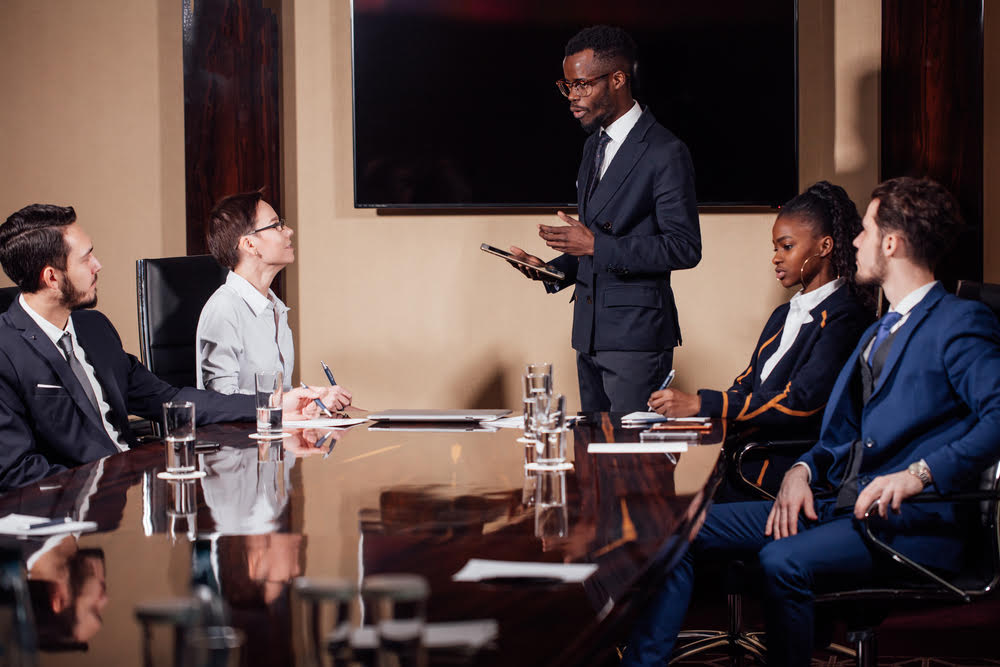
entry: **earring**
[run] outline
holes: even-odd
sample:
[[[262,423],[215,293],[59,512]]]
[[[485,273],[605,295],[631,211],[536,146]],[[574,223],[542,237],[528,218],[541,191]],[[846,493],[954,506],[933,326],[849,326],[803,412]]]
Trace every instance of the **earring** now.
[[[805,267],[811,259],[816,257],[820,257],[822,256],[818,253],[810,257],[805,260],[800,268],[800,281],[805,287],[804,275],[804,271]]]

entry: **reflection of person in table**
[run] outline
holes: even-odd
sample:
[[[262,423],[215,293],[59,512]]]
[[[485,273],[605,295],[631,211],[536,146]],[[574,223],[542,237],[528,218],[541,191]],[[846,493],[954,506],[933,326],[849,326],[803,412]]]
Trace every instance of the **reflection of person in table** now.
[[[52,537],[35,553],[28,557],[28,573],[29,587],[41,648],[59,648],[84,643],[95,635],[103,625],[102,614],[108,603],[104,554],[100,549],[80,549],[74,535]]]
[[[198,387],[210,389],[226,394],[238,393],[253,394],[255,389],[254,375],[256,371],[282,370],[285,391],[290,390],[294,363],[294,347],[288,321],[288,308],[270,288],[278,272],[295,261],[295,252],[291,241],[294,231],[256,191],[229,196],[218,202],[211,212],[208,225],[208,244],[213,256],[221,265],[231,270],[224,285],[220,286],[203,307],[197,330],[196,347]],[[352,393],[339,386],[322,389],[322,399],[328,408],[339,410],[351,404]]]

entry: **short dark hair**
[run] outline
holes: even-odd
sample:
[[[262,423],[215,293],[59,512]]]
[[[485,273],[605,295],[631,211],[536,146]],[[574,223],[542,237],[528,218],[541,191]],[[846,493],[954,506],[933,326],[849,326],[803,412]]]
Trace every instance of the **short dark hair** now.
[[[212,255],[221,265],[232,270],[239,261],[238,245],[241,237],[252,232],[256,223],[257,208],[262,198],[262,189],[255,191],[230,195],[217,202],[210,213],[206,234],[208,247]]]
[[[900,177],[883,182],[872,191],[871,198],[879,201],[875,222],[883,233],[893,231],[901,233],[905,238],[915,260],[933,271],[953,246],[964,225],[957,201],[949,191],[937,182],[927,178]]]
[[[564,55],[567,57],[588,49],[592,49],[597,60],[607,63],[620,59],[624,60],[627,65],[625,73],[631,75],[636,58],[637,49],[635,41],[625,30],[617,26],[601,25],[596,25],[585,28],[572,37],[566,45]]]
[[[10,215],[0,227],[0,265],[13,282],[25,293],[36,293],[40,288],[40,276],[46,265],[65,271],[69,247],[65,240],[63,228],[75,222],[77,217],[73,208],[44,204],[31,204]]]

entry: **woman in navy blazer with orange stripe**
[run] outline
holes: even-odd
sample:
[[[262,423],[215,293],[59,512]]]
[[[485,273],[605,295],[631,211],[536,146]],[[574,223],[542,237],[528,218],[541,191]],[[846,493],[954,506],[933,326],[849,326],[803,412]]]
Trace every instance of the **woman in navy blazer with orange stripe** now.
[[[695,395],[671,389],[654,392],[649,400],[650,408],[670,417],[695,416],[724,417],[739,425],[763,427],[768,437],[795,438],[817,438],[822,414],[838,374],[863,331],[874,319],[870,295],[861,291],[855,283],[856,260],[852,239],[861,231],[861,220],[856,207],[842,188],[822,180],[788,202],[781,210],[773,226],[774,264],[777,279],[784,287],[801,287],[789,302],[775,309],[766,324],[747,367],[726,391],[702,389]]]

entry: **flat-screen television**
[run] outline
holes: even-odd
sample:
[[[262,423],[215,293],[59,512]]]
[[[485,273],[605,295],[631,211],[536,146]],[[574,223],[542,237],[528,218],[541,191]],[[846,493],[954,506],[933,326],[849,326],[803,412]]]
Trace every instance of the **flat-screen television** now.
[[[797,193],[797,0],[353,0],[352,12],[355,207],[416,208],[560,207],[576,205],[575,181],[585,135],[554,82],[561,78],[565,43],[581,28],[600,23],[623,26],[638,42],[638,74],[633,96],[688,145],[695,165],[698,201],[702,205],[779,205]]]

